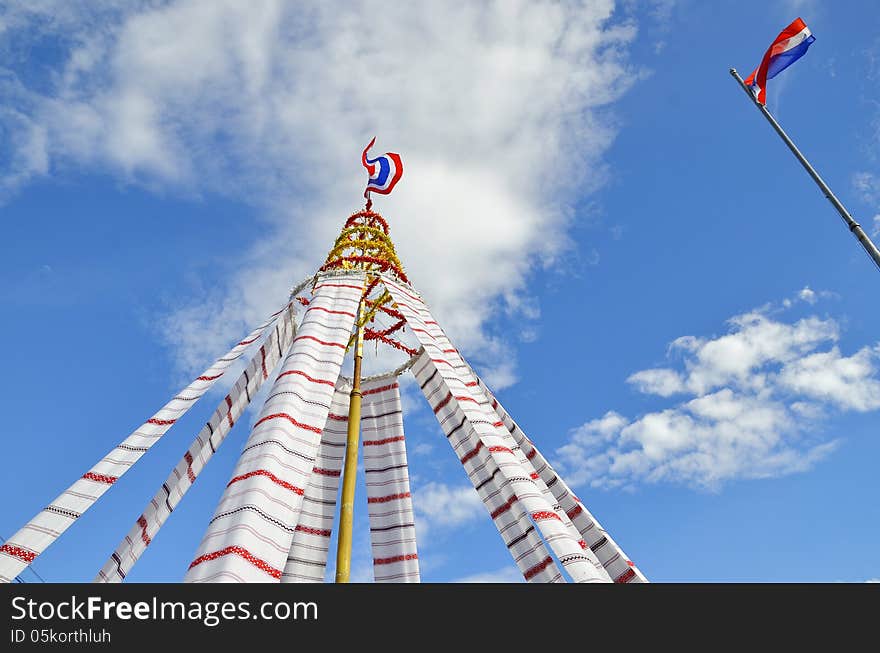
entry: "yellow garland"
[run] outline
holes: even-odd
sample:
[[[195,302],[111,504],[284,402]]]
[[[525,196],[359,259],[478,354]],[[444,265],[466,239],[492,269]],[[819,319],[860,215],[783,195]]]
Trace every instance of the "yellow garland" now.
[[[360,224],[344,228],[335,242],[327,257],[325,264],[341,258],[345,258],[346,250],[360,249],[367,255],[387,262],[402,270],[402,264],[396,254],[393,243],[388,235],[382,229],[365,224]],[[359,267],[356,263],[349,262],[347,266],[343,260],[344,269]]]
[[[381,229],[364,225],[359,225],[344,229],[341,233],[336,242],[338,243],[346,237],[354,233],[360,233],[371,234],[378,240],[386,241],[390,242],[390,237]]]
[[[389,235],[382,229],[365,224],[355,224],[342,230],[326,258],[325,265],[341,261],[342,270],[362,269],[367,272],[367,285],[375,278],[376,264],[346,260],[357,249],[364,255],[389,264],[402,271],[402,264],[398,258]],[[374,320],[383,306],[394,301],[385,289],[358,320],[358,326],[362,327]],[[354,345],[356,335],[352,335],[346,349]]]
[[[380,242],[361,239],[356,239],[341,244],[334,247],[328,256],[328,260],[332,260],[336,258],[341,258],[344,250],[358,248],[370,254],[375,253],[383,255],[385,260],[391,261],[399,264],[396,254],[392,246]]]

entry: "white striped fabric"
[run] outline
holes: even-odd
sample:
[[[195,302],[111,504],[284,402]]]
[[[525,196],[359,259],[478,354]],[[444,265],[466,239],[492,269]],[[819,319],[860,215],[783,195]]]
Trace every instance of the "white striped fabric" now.
[[[536,583],[551,582],[564,582],[563,577],[541,538],[522,506],[516,499],[513,489],[485,448],[478,447],[479,439],[475,431],[467,426],[466,419],[456,402],[447,401],[448,392],[441,376],[425,351],[418,358],[412,368],[413,373],[449,441],[518,567],[527,581]]]
[[[274,323],[287,306],[271,316],[269,320],[255,329],[173,398],[155,414],[118,445],[0,547],[0,582],[10,582],[63,533],[88,509],[166,433],[171,426],[190,409],[195,402],[209,390],[235,360]]]
[[[560,503],[537,471],[517,440],[513,436],[503,419],[501,425],[506,428],[496,431],[502,436],[504,443],[518,460],[524,473],[534,481],[535,485],[542,494],[565,529],[578,544],[594,565],[598,567],[601,563],[593,550],[589,550],[586,542]],[[458,370],[466,384],[471,390],[473,397],[484,411],[488,412],[493,420],[500,416],[494,412],[497,402],[473,371],[450,345],[447,349],[447,359],[454,362],[454,367]]]
[[[445,395],[434,407],[436,413],[438,408],[451,404],[463,413],[462,428],[474,431],[478,440],[473,449],[462,456],[462,463],[486,449],[514,493],[509,497],[512,503],[521,503],[567,572],[575,582],[610,582],[610,578],[594,554],[562,519],[537,483],[537,475],[524,469],[513,450],[507,444],[509,433],[487,402],[480,400],[481,391],[466,364],[432,317],[423,301],[412,289],[385,277],[386,287],[425,350],[427,367],[434,367]]]
[[[362,446],[375,582],[419,582],[420,578],[413,508],[409,479],[403,419],[398,380],[395,375],[363,382],[362,390],[363,399],[361,420]]]
[[[553,511],[565,529],[597,567],[601,564],[593,551],[588,551],[587,544],[563,508],[539,474],[510,432],[507,429],[503,436],[504,443],[517,459],[525,474],[534,481],[535,485],[542,494],[546,502],[552,506]],[[485,386],[481,384],[472,369],[468,367],[467,384],[476,383],[471,388],[474,397],[485,411],[495,411],[485,390]],[[498,416],[492,412],[493,419]]]
[[[337,383],[327,420],[323,430],[314,468],[307,485],[291,545],[281,579],[281,583],[306,582],[324,582],[329,545],[335,518],[338,492],[346,445],[349,403],[351,386],[348,380],[341,377]]]
[[[560,476],[558,476],[534,444],[519,427],[480,379],[477,380],[491,401],[493,407],[514,439],[522,449],[565,512],[593,552],[605,568],[611,578],[617,583],[636,583],[649,581],[598,522]]]
[[[209,461],[277,364],[284,352],[289,349],[295,332],[294,310],[292,304],[276,323],[274,328],[264,343],[255,354],[226,397],[222,400],[209,420],[199,433],[182,458],[168,476],[130,530],[99,572],[94,582],[122,582]]]
[[[235,470],[185,577],[185,582],[280,582],[291,546],[305,489],[314,467],[318,448],[363,289],[363,274],[353,273],[346,275],[323,276],[319,281],[290,351],[250,436]]]

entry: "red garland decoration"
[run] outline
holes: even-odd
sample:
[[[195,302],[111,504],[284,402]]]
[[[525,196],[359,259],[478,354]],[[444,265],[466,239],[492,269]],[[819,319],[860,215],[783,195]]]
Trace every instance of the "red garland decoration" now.
[[[359,226],[357,220],[362,218],[378,224],[386,235],[389,233],[389,228],[387,223],[382,216],[371,211],[361,211],[351,215],[347,220],[344,226],[344,229],[350,228],[354,226]],[[367,226],[375,226],[372,224],[367,224]]]
[[[413,356],[417,353],[417,351],[408,347],[397,341],[390,339],[378,332],[369,328],[365,328],[364,335],[364,340],[378,340],[393,347],[398,350]]]

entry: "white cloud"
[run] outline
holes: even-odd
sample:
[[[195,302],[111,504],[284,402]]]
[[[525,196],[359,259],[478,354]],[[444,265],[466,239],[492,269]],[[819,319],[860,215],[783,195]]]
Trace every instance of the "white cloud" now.
[[[756,310],[732,318],[728,321],[732,328],[731,333],[715,338],[680,337],[671,343],[671,349],[685,355],[687,376],[685,383],[688,390],[698,395],[729,384],[745,384],[757,390],[767,382],[766,376],[760,372],[765,364],[794,360],[825,342],[838,339],[838,325],[832,320],[819,318],[815,316],[804,318],[792,324],[776,321],[763,312]]]
[[[429,533],[433,534],[437,529],[444,530],[461,526],[485,517],[487,512],[474,488],[470,486],[453,487],[439,482],[431,482],[413,490],[413,503],[416,514],[416,530],[420,545],[427,545],[432,539],[428,537]]]
[[[851,357],[843,357],[836,346],[826,352],[819,352],[791,362],[783,367],[779,379],[781,385],[802,396],[837,405],[841,409],[864,412],[880,408],[880,381],[875,376],[878,370],[877,364],[880,359],[880,349],[864,347]]]
[[[659,368],[643,370],[632,375],[626,381],[633,384],[642,392],[667,397],[685,391],[685,386],[682,377],[676,372],[672,370]]]
[[[847,357],[838,348],[839,328],[836,320],[811,316],[789,323],[769,316],[778,309],[769,306],[729,319],[730,333],[709,338],[683,337],[673,341],[669,354],[681,357],[680,369],[664,368],[645,369],[630,376],[628,381],[642,392],[665,397],[686,392],[688,396],[670,407],[630,419],[612,411],[571,431],[567,442],[556,451],[560,469],[574,485],[587,484],[597,487],[630,487],[639,482],[675,482],[713,490],[736,478],[767,478],[806,470],[833,451],[840,442],[822,434],[819,422],[833,410],[866,412],[880,408],[880,346],[866,347]],[[800,291],[800,299],[811,305],[826,293],[809,292]]]
[[[607,109],[637,76],[627,74],[626,50],[636,31],[628,18],[615,22],[613,0],[583,2],[401,3],[390,13],[382,2],[367,0],[345,4],[183,0],[122,10],[108,4],[101,21],[67,7],[51,20],[52,3],[15,13],[18,30],[41,29],[70,47],[66,60],[54,73],[51,92],[26,91],[31,134],[16,146],[20,175],[8,187],[65,164],[113,171],[123,180],[186,193],[221,192],[252,203],[271,218],[253,248],[237,262],[240,270],[211,293],[174,310],[168,318],[169,339],[187,370],[195,370],[277,305],[291,283],[316,269],[345,217],[359,205],[364,181],[358,153],[375,133],[378,150],[401,151],[407,172],[394,194],[375,203],[390,219],[401,259],[457,344],[481,365],[497,390],[517,380],[508,337],[487,332],[486,322],[522,288],[533,265],[552,265],[568,245],[567,228],[574,216],[568,200],[598,187],[608,175],[600,159],[614,137],[614,122]],[[208,319],[223,326],[206,328]]]
[[[872,222],[873,226],[871,230],[871,235],[876,237],[876,236],[880,235],[880,214],[878,214],[873,217]]]
[[[514,566],[509,566],[498,570],[489,572],[475,574],[457,579],[451,582],[462,583],[518,583],[525,582],[521,572]]]
[[[852,178],[852,183],[856,191],[859,192],[864,202],[870,204],[875,204],[880,203],[880,177],[872,172],[862,171],[854,174]]]
[[[815,292],[806,285],[798,294],[798,298],[805,302],[809,304],[815,304],[817,300],[817,296]]]

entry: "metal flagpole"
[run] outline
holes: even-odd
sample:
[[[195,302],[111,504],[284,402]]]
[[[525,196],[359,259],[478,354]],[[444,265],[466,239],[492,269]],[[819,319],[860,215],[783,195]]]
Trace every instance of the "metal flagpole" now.
[[[361,410],[361,368],[363,349],[363,328],[360,323],[362,318],[364,302],[361,298],[357,313],[357,329],[354,358],[353,382],[350,397],[347,430],[347,437],[342,484],[342,497],[340,513],[340,523],[337,548],[335,583],[348,583],[350,575],[354,505]]]
[[[765,106],[759,102],[740,76],[735,68],[731,68],[730,73],[761,112],[820,188],[826,197],[830,201],[846,224],[848,228],[862,245],[877,267],[880,269],[880,251],[864,231],[859,223],[855,221],[847,210],[781,127]]]

